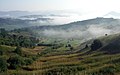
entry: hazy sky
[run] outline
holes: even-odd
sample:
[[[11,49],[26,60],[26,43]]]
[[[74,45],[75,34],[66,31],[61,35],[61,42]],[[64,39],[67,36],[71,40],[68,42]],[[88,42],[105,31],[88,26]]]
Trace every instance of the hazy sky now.
[[[86,18],[91,17],[89,18],[96,16],[94,17],[99,16],[105,14],[112,11],[115,11],[120,13],[120,0],[0,0],[0,11],[5,11],[3,10],[8,11],[20,10],[25,11],[41,11],[45,10],[52,11],[56,10],[69,11],[76,12],[80,14],[82,19],[88,17]]]
[[[104,11],[120,11],[120,0],[0,0],[0,8],[1,12],[3,10],[23,10],[32,11],[47,10],[67,10],[65,9],[69,10],[86,12],[101,11],[101,12]]]

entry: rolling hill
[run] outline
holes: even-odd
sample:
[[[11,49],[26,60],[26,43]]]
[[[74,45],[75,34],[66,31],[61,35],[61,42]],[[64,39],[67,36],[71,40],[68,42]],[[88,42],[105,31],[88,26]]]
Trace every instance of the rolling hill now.
[[[120,21],[119,19],[107,18],[96,18],[92,19],[86,20],[75,22],[73,22],[68,24],[53,26],[40,26],[32,27],[24,28],[30,30],[37,33],[37,36],[39,33],[39,36],[51,37],[64,38],[79,38],[83,39],[86,38],[86,40],[98,37],[103,36],[106,34],[110,34],[108,35],[118,33],[120,32],[119,28],[120,30]],[[59,36],[60,35],[62,36]]]
[[[48,25],[51,20],[52,22],[52,19],[48,18],[39,18],[35,19],[31,20],[33,19],[29,20],[22,19],[12,18],[0,18],[0,28],[4,28],[8,30],[12,30],[21,28],[35,26]]]
[[[68,24],[59,26],[47,26],[29,27],[15,30],[8,32],[8,34],[3,33],[0,37],[1,37],[1,47],[0,45],[1,52],[0,60],[2,60],[1,58],[5,58],[6,64],[4,64],[6,68],[6,72],[1,72],[0,74],[6,75],[7,74],[14,75],[12,74],[21,75],[34,75],[32,74],[39,75],[89,75],[119,75],[120,73],[120,43],[120,33],[118,29],[119,29],[119,21],[118,19],[106,18],[94,18],[96,19],[92,19]],[[13,61],[22,61],[17,63],[20,65],[15,68],[17,69],[11,68],[12,65],[16,67],[16,63],[10,63]],[[34,40],[33,35],[35,38],[35,33],[39,34],[39,36],[37,36],[36,43],[33,44]],[[47,34],[45,37],[44,31],[45,31],[50,34]],[[21,46],[20,50],[18,46],[16,49],[17,44],[18,45]],[[15,43],[15,45],[11,45],[11,43]],[[50,38],[51,33],[53,37],[51,38]],[[17,52],[16,50],[17,49],[21,52]],[[71,36],[70,35],[74,35],[74,38]],[[31,45],[35,45],[32,48]],[[78,32],[76,34],[76,31],[80,31]],[[50,31],[54,31],[55,32],[50,32]],[[5,31],[4,29],[1,30]],[[34,33],[30,32],[33,31]],[[81,34],[80,35],[80,36],[77,35]],[[81,40],[85,39],[84,40],[84,41]],[[5,42],[5,43],[2,42],[6,41]],[[109,33],[107,32],[110,31]],[[64,38],[63,36],[64,33]],[[43,37],[41,36],[44,35]],[[65,38],[68,37],[67,39]]]
[[[26,66],[22,66],[22,70],[17,70],[19,71],[13,70],[8,70],[9,75],[10,74],[14,74],[31,75],[34,73],[34,74],[45,75],[64,75],[64,74],[67,75],[71,74],[72,75],[76,74],[81,75],[118,75],[120,74],[120,70],[119,65],[120,65],[119,60],[120,62],[120,56],[119,41],[115,41],[118,40],[119,40],[119,34],[113,34],[115,35],[110,35],[97,38],[96,39],[100,40],[103,46],[95,50],[91,50],[90,44],[91,45],[95,39],[92,39],[83,43],[77,47],[69,53],[66,52],[68,52],[67,50],[63,53],[59,54],[57,53],[61,53],[55,49],[54,50],[54,51],[49,48],[50,49],[39,51],[39,54],[41,54],[48,51],[50,55],[46,54],[43,55],[37,56],[37,60],[36,60],[31,64]],[[29,50],[31,53],[31,51],[37,54],[35,49],[39,48],[40,47],[36,47],[36,48],[32,50],[33,49],[25,49],[24,51],[29,53]],[[114,44],[113,43],[117,45],[115,46],[116,45],[111,45],[111,43]],[[88,45],[88,47],[85,46]],[[38,49],[41,50],[41,49],[42,48]]]

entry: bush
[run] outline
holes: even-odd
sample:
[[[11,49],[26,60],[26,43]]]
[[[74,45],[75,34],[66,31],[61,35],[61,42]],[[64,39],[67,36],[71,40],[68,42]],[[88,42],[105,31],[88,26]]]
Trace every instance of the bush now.
[[[102,44],[100,40],[96,39],[96,41],[95,39],[91,45],[91,50],[96,50],[102,47]]]
[[[22,51],[21,47],[18,46],[15,50],[14,52],[18,54],[18,55],[22,55]]]
[[[25,65],[29,65],[33,63],[33,60],[29,58],[27,58],[24,60],[25,64]]]
[[[100,70],[99,73],[105,75],[114,75],[115,69],[115,67],[113,66],[109,66],[107,67],[106,67]]]
[[[24,61],[22,57],[18,56],[12,56],[14,57],[10,57],[8,60],[9,65],[10,64],[9,68],[11,69],[15,69],[20,68],[23,64],[24,66]]]
[[[109,66],[107,66],[100,69],[96,71],[93,71],[89,73],[86,74],[88,75],[114,75],[116,73],[116,69],[115,66],[111,65]]]
[[[51,70],[47,70],[49,71],[45,72],[45,75],[77,75],[80,71],[85,70],[85,68],[80,66],[71,66],[73,67],[69,66],[62,66],[64,67],[55,68]]]
[[[2,57],[0,57],[0,72],[4,72],[7,71],[7,63],[6,59],[5,59]]]
[[[4,52],[1,48],[0,51],[0,55],[3,55]]]

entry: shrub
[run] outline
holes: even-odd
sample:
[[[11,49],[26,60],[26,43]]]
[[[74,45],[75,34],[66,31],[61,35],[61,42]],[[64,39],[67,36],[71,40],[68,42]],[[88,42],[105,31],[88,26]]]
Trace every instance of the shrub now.
[[[0,72],[4,72],[7,71],[7,63],[6,59],[5,59],[2,57],[0,57]]]
[[[24,60],[25,64],[25,65],[29,65],[33,63],[33,60],[29,58],[27,58]]]
[[[114,75],[115,69],[115,67],[113,66],[107,66],[109,67],[105,67],[100,70],[99,73],[105,75]]]
[[[71,66],[73,67],[69,66],[62,66],[64,67],[55,68],[51,70],[47,70],[49,71],[45,72],[45,75],[76,75],[80,72],[79,71],[85,70],[85,68],[80,66]]]
[[[24,61],[22,57],[18,56],[13,56],[8,59],[8,63],[10,64],[9,68],[11,69],[15,69],[20,68],[23,64],[24,66]]]
[[[91,45],[91,50],[96,50],[102,47],[102,44],[100,40],[96,39],[96,41],[95,39]]]
[[[14,52],[20,55],[22,55],[22,51],[21,47],[18,46],[15,50]]]
[[[0,55],[3,55],[4,52],[1,48],[0,51]]]

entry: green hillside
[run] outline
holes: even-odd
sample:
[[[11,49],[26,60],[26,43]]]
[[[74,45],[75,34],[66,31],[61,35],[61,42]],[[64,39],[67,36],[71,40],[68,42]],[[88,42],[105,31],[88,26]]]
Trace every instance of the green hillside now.
[[[54,41],[58,44],[51,46],[45,44],[47,43],[52,43],[53,39],[49,40],[49,42],[45,42],[46,40],[48,41],[48,39],[44,40],[44,44],[40,44],[39,46],[35,46],[35,48],[26,48],[22,47],[20,51],[22,52],[16,51],[17,48],[15,46],[11,46],[1,45],[0,48],[1,51],[0,52],[1,53],[0,58],[1,58],[0,60],[5,59],[7,65],[6,65],[5,69],[1,70],[1,75],[14,75],[12,74],[19,75],[34,75],[32,74],[41,75],[119,75],[120,73],[120,56],[119,43],[120,41],[119,36],[120,38],[119,34],[116,34],[112,35],[108,35],[94,39],[92,39],[81,44],[76,42],[79,42],[74,39],[71,41],[69,40],[69,42],[68,48],[64,47],[63,46],[62,44],[65,44],[65,40],[66,40],[66,45],[68,40],[69,39],[60,40],[61,42]],[[17,63],[17,66],[13,65],[12,65],[11,61],[18,61],[22,63]],[[72,47],[69,45],[72,45],[73,49],[69,48],[70,47]],[[15,59],[17,60],[13,60],[14,59]],[[19,59],[16,59],[17,58]]]
[[[99,34],[93,35],[86,35],[91,33],[85,33],[85,32],[84,28],[91,25],[88,24],[89,21],[92,26],[93,22],[95,24],[99,24],[98,26],[101,26],[99,23],[103,22],[107,24],[112,20],[111,25],[110,24],[102,28],[106,30],[104,31],[108,30],[113,29],[113,25],[117,20],[110,19],[96,18],[98,19],[93,19],[89,20],[72,23],[71,22],[72,27],[67,27],[70,25],[54,26],[49,26],[31,27],[27,28],[17,29],[10,31],[8,31],[2,28],[0,30],[0,75],[119,75],[120,73],[120,33],[116,32],[117,30],[115,27],[116,31],[114,30],[117,34],[107,33],[106,32],[101,34],[99,38]],[[51,37],[45,37],[43,33],[40,33],[45,30],[49,30],[45,32],[51,33],[60,32],[58,36],[55,35]],[[82,30],[79,30],[84,32],[84,33],[80,32],[81,33],[75,33],[74,29],[76,29],[76,27],[81,27],[84,29]],[[65,37],[69,37],[70,38],[64,38],[64,37],[60,38],[58,38],[62,36],[60,33],[64,34],[65,31],[66,33]],[[80,36],[76,36],[80,34],[84,34],[86,36],[84,37]],[[56,32],[50,32],[48,31],[52,29],[56,30],[54,31]],[[72,36],[74,36],[74,38],[68,35],[72,34],[77,34]],[[61,30],[62,28],[63,32],[57,30]],[[119,24],[117,28],[119,29]],[[97,32],[98,28],[96,31],[93,32]],[[71,29],[73,26],[73,30]],[[97,21],[100,20],[101,22]],[[94,30],[93,28],[92,31]],[[43,34],[41,35],[38,34]]]

